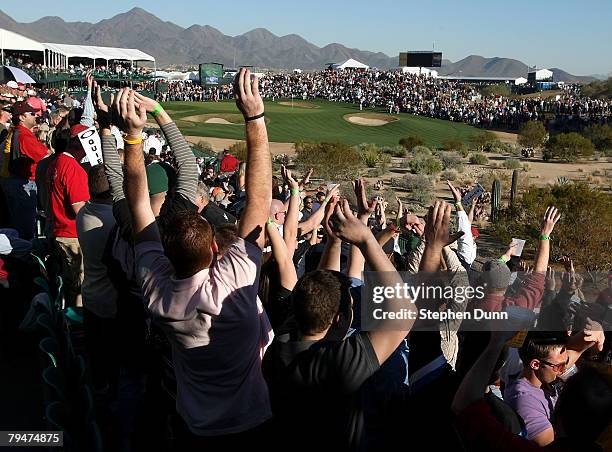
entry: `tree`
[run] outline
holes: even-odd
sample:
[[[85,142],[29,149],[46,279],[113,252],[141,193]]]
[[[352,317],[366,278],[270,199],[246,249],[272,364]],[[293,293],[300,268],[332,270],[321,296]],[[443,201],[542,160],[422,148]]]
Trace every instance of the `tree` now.
[[[406,150],[410,151],[416,146],[422,146],[425,144],[423,138],[417,135],[410,135],[405,137],[404,137],[399,140],[399,145],[403,146]]]
[[[547,132],[544,126],[541,122],[537,121],[530,121],[523,124],[520,128],[518,136],[518,140],[519,144],[525,147],[536,148],[540,147],[544,144],[546,140]]]
[[[582,94],[588,97],[595,98],[608,99],[612,99],[612,77],[610,77],[606,80],[597,80],[590,83],[586,85],[582,88]]]
[[[547,206],[556,206],[561,211],[562,216],[551,238],[551,248],[552,258],[556,260],[565,255],[569,256],[579,265],[589,272],[606,271],[612,267],[612,256],[609,252],[612,245],[612,198],[602,190],[590,187],[587,183],[568,183],[542,187],[530,187],[514,205],[503,211],[494,224],[496,235],[507,244],[514,237],[529,239],[526,246],[526,252],[534,252],[539,232],[538,223]]]
[[[485,131],[476,135],[475,135],[470,138],[470,142],[477,147],[480,151],[484,150],[485,146],[498,142],[496,135],[492,132],[488,131]]]
[[[455,151],[459,152],[465,148],[465,143],[462,141],[456,138],[451,138],[444,140],[443,145],[442,145],[444,150],[449,151]]]
[[[298,168],[302,171],[306,171],[310,168],[314,168],[315,174],[325,179],[332,180],[348,180],[357,176],[363,167],[361,157],[359,152],[355,147],[342,142],[328,143],[324,142],[316,143],[307,143],[301,142],[296,144],[296,157],[295,162]]]
[[[544,160],[557,159],[568,162],[572,162],[577,160],[581,157],[585,157],[593,155],[595,149],[592,142],[578,133],[572,132],[570,133],[564,133],[552,136],[547,143],[544,155]]]
[[[612,128],[609,124],[601,125],[595,124],[585,128],[582,135],[591,140],[594,145],[598,150],[602,151],[608,155],[612,150]]]

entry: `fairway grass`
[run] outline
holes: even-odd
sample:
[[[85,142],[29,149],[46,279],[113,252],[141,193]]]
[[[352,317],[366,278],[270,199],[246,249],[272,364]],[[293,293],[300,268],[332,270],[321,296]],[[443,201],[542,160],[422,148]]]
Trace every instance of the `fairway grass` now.
[[[388,117],[383,109],[361,111],[353,105],[311,99],[307,103],[319,108],[289,108],[279,102],[265,101],[266,118],[269,122],[268,127],[269,140],[275,142],[323,141],[329,142],[340,141],[350,144],[371,143],[387,146],[397,145],[400,139],[408,135],[420,135],[427,145],[439,147],[447,139],[454,138],[464,141],[479,133],[478,129],[465,124],[417,116],[405,113],[391,116],[396,120],[381,127],[366,127],[351,123],[343,118],[347,115],[359,115],[372,114]],[[232,100],[222,102],[169,102],[163,104],[165,109],[172,111],[172,117],[185,135],[234,139],[244,139],[244,129],[240,127],[231,127],[226,124],[205,123],[206,119],[221,118],[235,123],[235,115],[240,113]]]

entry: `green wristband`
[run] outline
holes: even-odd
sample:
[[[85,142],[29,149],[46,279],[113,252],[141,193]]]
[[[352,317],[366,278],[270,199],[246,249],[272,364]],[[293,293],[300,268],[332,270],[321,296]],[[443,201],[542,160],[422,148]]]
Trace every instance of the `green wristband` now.
[[[541,240],[549,240],[550,238],[550,236],[545,234],[541,234],[539,238]]]
[[[291,188],[290,190],[291,196],[296,196],[300,194],[300,192],[299,188]]]
[[[163,106],[162,108],[161,104],[157,103],[156,107],[151,111],[152,116],[157,117],[163,110]]]
[[[271,225],[274,224],[274,221],[270,216],[267,221],[267,224]]]
[[[498,261],[502,263],[506,263],[507,261],[505,257],[505,256],[502,255],[498,260]]]
[[[328,204],[328,200],[326,199],[321,203],[321,207],[322,205],[323,207]]]

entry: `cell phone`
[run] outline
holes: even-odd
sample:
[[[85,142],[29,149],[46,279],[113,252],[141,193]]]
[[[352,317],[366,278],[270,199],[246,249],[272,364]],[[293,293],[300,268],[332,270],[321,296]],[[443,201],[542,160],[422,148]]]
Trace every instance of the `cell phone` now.
[[[483,194],[485,190],[484,189],[478,182],[477,185],[468,192],[463,198],[461,202],[462,202],[464,209],[468,209],[471,205],[472,202],[474,198]]]

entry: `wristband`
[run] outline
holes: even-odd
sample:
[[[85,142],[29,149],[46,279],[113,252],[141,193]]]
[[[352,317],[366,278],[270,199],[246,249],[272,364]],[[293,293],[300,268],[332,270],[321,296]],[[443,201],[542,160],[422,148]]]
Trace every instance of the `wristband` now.
[[[253,121],[263,117],[265,116],[265,113],[263,111],[262,113],[251,117],[247,117],[245,118],[245,122]]]
[[[328,204],[328,200],[326,198],[321,204],[322,207],[326,206]]]
[[[290,190],[291,196],[296,196],[300,194],[300,192],[299,188],[291,188]]]
[[[505,263],[503,264],[507,263],[508,260],[506,259],[504,255],[503,255],[497,260],[501,263]]]
[[[550,236],[545,234],[541,234],[539,238],[541,240],[549,240],[550,238]]]
[[[270,217],[269,217],[266,223],[269,225],[273,225],[274,224],[274,220]]]
[[[151,111],[152,116],[157,117],[163,110],[163,106],[162,108],[161,104],[157,103],[156,107]]]
[[[454,204],[457,210],[459,210],[463,208],[463,206],[461,202],[459,201],[460,202],[455,202]]]
[[[128,139],[127,136],[123,138],[124,143],[130,145],[134,145],[141,144],[143,141],[142,136],[132,140]]]

